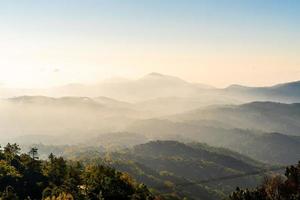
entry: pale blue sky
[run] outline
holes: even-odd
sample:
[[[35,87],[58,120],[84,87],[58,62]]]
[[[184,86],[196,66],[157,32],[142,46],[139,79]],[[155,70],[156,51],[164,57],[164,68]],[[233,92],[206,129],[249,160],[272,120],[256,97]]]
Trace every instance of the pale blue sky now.
[[[296,0],[149,0],[80,0],[36,0],[16,1],[0,1],[0,59],[0,82],[7,86],[24,87],[57,85],[72,82],[95,82],[113,76],[137,77],[153,71],[179,76],[191,81],[207,83],[218,86],[225,86],[231,83],[237,83],[255,85],[266,85],[280,82],[300,79],[300,25],[300,1]]]

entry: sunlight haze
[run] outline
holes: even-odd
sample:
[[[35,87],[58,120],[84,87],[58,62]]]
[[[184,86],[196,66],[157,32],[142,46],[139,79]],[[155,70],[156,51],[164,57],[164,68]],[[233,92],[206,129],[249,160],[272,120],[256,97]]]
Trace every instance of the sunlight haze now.
[[[0,5],[1,9],[0,16],[0,85],[8,87],[48,87],[62,85],[70,83],[94,83],[113,77],[121,77],[135,79],[152,72],[167,74],[179,77],[191,82],[203,83],[219,87],[225,87],[231,84],[239,84],[255,86],[265,86],[300,79],[300,53],[299,2],[295,0],[283,1],[275,0],[260,1],[260,0],[232,1],[218,0],[208,1],[202,0],[174,1],[134,1],[130,0],[120,1],[98,1],[94,0],[84,1],[63,1],[55,0],[50,2],[29,0],[25,2],[9,1],[2,1]]]

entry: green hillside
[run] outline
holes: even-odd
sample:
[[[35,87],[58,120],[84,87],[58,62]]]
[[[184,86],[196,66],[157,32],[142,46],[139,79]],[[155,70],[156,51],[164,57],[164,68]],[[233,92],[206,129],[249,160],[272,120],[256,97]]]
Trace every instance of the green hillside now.
[[[194,199],[220,199],[235,189],[236,185],[242,185],[246,187],[251,187],[256,185],[261,177],[249,177],[203,184],[203,183],[196,184],[204,180],[242,174],[259,170],[264,166],[260,163],[256,162],[244,156],[240,155],[241,159],[239,159],[239,154],[223,149],[214,148],[201,144],[185,144],[174,141],[154,141],[142,145],[138,145],[133,148],[122,151],[111,153],[107,153],[105,158],[111,161],[116,168],[122,171],[126,171],[139,181],[143,182],[161,193],[172,193],[182,198],[187,197]],[[188,188],[183,186],[188,184]]]

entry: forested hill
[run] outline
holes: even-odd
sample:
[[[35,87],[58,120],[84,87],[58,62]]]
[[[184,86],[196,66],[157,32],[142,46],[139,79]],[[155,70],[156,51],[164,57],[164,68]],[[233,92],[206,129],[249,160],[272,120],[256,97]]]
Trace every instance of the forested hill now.
[[[223,147],[250,157],[256,160],[271,164],[290,165],[296,162],[300,159],[299,151],[300,153],[300,139],[296,136],[290,136],[280,133],[276,133],[260,132],[255,130],[217,127],[220,123],[212,121],[190,121],[176,122],[168,120],[148,119],[150,120],[142,120],[137,122],[130,127],[129,131],[141,133],[153,138],[158,138],[162,140],[166,138],[179,141],[190,142],[199,142],[206,143],[212,146]]]
[[[20,147],[16,144],[7,144],[0,152],[0,200],[16,200],[20,199],[33,200],[70,200],[74,199],[79,200],[118,200],[152,200],[155,198],[149,191],[145,185],[137,183],[127,174],[117,171],[110,167],[102,165],[83,165],[78,162],[70,162],[65,160],[61,157],[56,157],[51,153],[48,160],[39,160],[36,148],[32,148],[28,154],[20,153]]]
[[[105,158],[112,161],[114,167],[122,171],[126,171],[139,181],[143,182],[150,187],[156,189],[161,193],[166,195],[170,194],[174,195],[179,199],[186,197],[189,199],[196,199],[215,200],[223,198],[235,189],[237,185],[245,187],[252,187],[259,183],[260,177],[256,176],[243,178],[239,178],[227,181],[220,181],[209,184],[197,183],[204,180],[237,175],[260,170],[264,167],[261,163],[256,162],[246,157],[232,151],[219,148],[214,148],[207,145],[198,143],[186,144],[174,141],[154,141],[144,144],[138,145],[133,148],[108,154]],[[184,188],[182,184],[189,186]]]

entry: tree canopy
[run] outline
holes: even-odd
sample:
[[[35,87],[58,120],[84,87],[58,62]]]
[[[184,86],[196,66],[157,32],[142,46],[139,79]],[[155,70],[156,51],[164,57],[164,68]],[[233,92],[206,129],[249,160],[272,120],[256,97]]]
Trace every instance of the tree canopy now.
[[[146,186],[135,181],[127,174],[118,171],[108,166],[97,164],[84,165],[80,162],[68,161],[61,157],[50,154],[47,160],[40,160],[38,157],[38,148],[32,148],[28,154],[20,153],[20,149],[18,145],[8,143],[0,152],[0,200],[34,199],[55,200],[55,199],[66,200],[70,200],[74,199],[83,200],[89,199],[90,200],[116,199],[133,200],[153,200],[154,196],[150,192]]]

